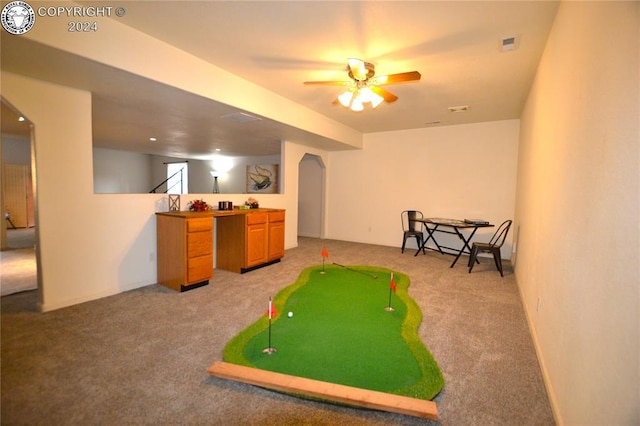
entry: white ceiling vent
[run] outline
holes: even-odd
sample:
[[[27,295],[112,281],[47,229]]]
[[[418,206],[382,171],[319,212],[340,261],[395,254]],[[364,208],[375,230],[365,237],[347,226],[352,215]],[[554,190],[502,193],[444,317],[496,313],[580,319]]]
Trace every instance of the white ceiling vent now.
[[[238,122],[244,122],[242,123],[257,121],[261,120],[261,118],[245,113],[231,113],[233,114],[229,114],[221,116],[221,118],[231,121]]]
[[[450,107],[447,109],[451,112],[457,113],[461,112],[465,112],[469,110],[469,106],[467,105],[463,105],[465,106],[456,106]]]
[[[500,40],[500,49],[502,52],[506,52],[514,50],[519,46],[519,37],[517,36],[509,36],[511,37],[506,37]]]

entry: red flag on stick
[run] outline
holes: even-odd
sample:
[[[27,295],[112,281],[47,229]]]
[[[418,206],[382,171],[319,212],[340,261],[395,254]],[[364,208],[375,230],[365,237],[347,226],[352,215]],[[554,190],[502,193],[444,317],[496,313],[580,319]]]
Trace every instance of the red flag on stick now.
[[[269,300],[268,311],[264,314],[270,319],[278,315],[275,306],[272,302],[271,297]]]
[[[394,280],[393,271],[391,274],[390,280],[389,299],[388,306],[384,309],[389,312],[395,311],[393,310],[395,309],[391,306],[392,292],[396,294],[397,287]]]
[[[323,259],[321,275],[325,273],[325,259],[329,257],[328,251],[323,247],[321,254]]]
[[[277,352],[276,348],[272,347],[271,340],[271,330],[272,318],[276,316],[277,312],[270,296],[269,301],[268,309],[265,315],[269,318],[268,337],[268,348],[263,349],[263,353],[270,354]]]

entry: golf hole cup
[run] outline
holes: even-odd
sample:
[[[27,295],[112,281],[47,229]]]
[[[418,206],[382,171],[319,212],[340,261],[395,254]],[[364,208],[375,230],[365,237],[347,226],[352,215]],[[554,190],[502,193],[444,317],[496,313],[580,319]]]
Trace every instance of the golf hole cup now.
[[[293,312],[291,311],[289,311],[287,315],[288,315],[289,318],[292,318],[293,316]]]

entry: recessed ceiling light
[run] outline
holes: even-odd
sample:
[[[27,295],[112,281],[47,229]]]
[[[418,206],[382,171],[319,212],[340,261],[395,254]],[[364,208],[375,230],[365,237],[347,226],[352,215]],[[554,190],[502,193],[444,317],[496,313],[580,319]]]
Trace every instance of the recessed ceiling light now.
[[[154,142],[158,140],[154,137],[150,137],[149,140],[152,142]]]
[[[25,118],[22,116],[21,115],[18,119],[18,121],[23,122],[25,121]]]

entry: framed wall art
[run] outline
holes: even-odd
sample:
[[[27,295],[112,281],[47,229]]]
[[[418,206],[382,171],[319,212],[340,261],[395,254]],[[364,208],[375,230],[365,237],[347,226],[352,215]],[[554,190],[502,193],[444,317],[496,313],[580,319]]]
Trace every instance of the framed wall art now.
[[[255,164],[253,165],[247,165],[246,181],[247,187],[246,186],[247,193],[278,193],[278,164],[266,165],[259,165]]]

